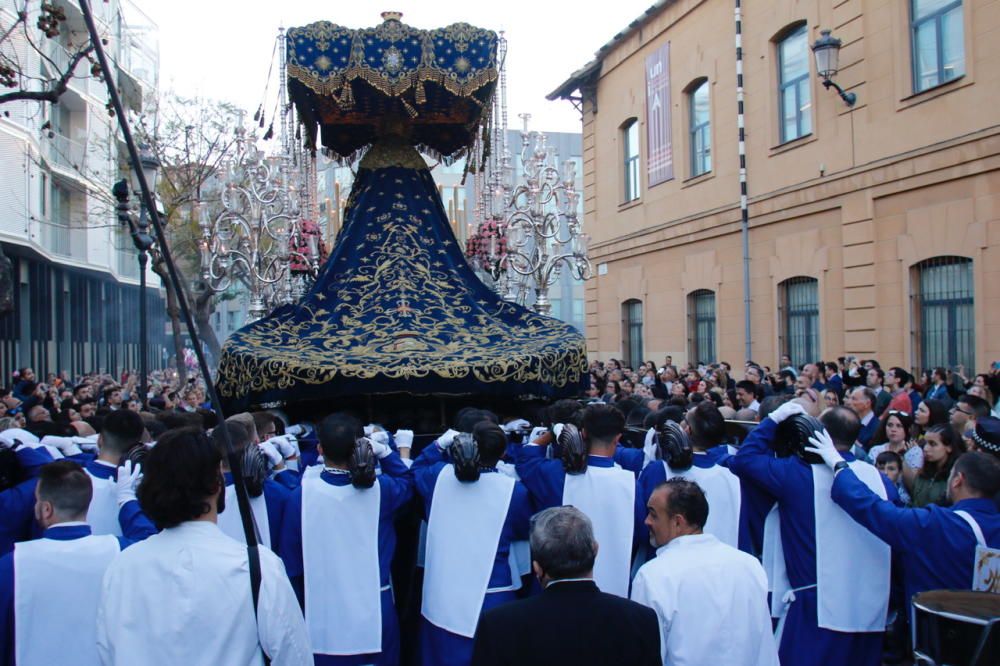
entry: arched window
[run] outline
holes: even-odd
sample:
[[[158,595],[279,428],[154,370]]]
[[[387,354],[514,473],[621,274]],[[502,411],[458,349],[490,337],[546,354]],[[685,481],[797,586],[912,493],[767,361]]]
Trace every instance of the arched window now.
[[[973,263],[970,258],[943,256],[929,259],[914,265],[911,278],[911,289],[914,365],[923,370],[941,366],[950,368],[961,364],[970,372],[975,366],[975,341],[973,275]]]
[[[632,118],[621,126],[622,150],[624,179],[623,183],[624,203],[630,202],[639,198],[640,194],[639,145],[639,124],[637,118]]]
[[[716,361],[716,299],[715,292],[710,290],[698,290],[688,295],[689,341],[689,361],[709,363]]]
[[[818,287],[818,281],[814,278],[800,276],[783,281],[779,286],[779,349],[791,357],[793,365],[797,366],[818,360],[820,353]]]
[[[629,299],[622,304],[622,345],[623,359],[626,365],[635,368],[642,363],[644,358],[643,349],[643,324],[642,301],[635,299]]]
[[[778,59],[779,115],[780,137],[782,143],[794,140],[811,133],[811,98],[808,36],[806,24],[803,22],[783,34],[776,42]]]
[[[704,174],[712,170],[711,147],[711,134],[709,84],[707,79],[701,79],[700,82],[695,82],[689,90],[688,98],[689,136],[691,171],[692,177]]]

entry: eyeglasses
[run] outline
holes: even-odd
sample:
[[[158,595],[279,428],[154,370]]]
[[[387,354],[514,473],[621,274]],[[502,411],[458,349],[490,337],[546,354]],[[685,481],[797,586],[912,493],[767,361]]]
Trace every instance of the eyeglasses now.
[[[973,416],[974,413],[971,411],[967,411],[963,409],[961,409],[958,405],[954,405],[956,406],[953,406],[951,411],[956,411],[961,413],[967,416]]]

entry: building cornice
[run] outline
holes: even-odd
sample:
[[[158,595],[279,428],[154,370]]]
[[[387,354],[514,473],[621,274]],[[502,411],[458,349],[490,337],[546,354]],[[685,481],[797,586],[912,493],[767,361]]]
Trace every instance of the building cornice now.
[[[752,228],[801,215],[803,207],[814,213],[840,208],[838,199],[853,192],[891,187],[896,191],[904,191],[911,188],[905,184],[934,173],[993,158],[1000,162],[1000,124],[972,133],[803,182],[750,197],[750,224]],[[699,240],[726,235],[739,230],[739,201],[662,223],[604,241],[592,243],[590,253],[594,262],[618,260],[653,252],[669,246],[691,241],[694,233]],[[878,172],[927,155],[951,151],[954,157],[946,163],[936,163],[899,179],[876,178]],[[722,218],[720,222],[703,229],[667,236],[671,229],[711,217]],[[996,150],[986,153],[957,150],[963,146],[991,140],[999,142]],[[817,195],[797,202],[786,200],[806,191],[813,191]]]

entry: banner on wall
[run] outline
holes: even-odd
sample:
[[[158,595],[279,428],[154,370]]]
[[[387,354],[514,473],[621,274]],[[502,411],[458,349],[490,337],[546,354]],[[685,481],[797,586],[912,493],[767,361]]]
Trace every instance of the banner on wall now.
[[[669,62],[669,42],[667,42],[646,58],[647,143],[648,147],[647,157],[648,185],[650,187],[673,179],[673,160],[671,134],[671,112]]]

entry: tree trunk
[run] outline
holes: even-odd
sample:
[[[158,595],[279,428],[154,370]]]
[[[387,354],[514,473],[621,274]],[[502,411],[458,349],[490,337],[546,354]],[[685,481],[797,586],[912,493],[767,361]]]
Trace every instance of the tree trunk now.
[[[211,315],[214,311],[214,294],[200,278],[194,285],[195,296],[193,300],[194,306],[194,319],[199,330],[199,334],[214,362],[218,364],[221,353],[221,346],[217,336],[210,322]]]
[[[162,259],[153,261],[153,270],[161,279],[166,291],[167,311],[171,324],[172,335],[174,343],[175,362],[178,374],[178,387],[185,386],[187,376],[180,318],[180,310],[176,293],[174,289],[168,272]]]

